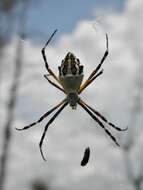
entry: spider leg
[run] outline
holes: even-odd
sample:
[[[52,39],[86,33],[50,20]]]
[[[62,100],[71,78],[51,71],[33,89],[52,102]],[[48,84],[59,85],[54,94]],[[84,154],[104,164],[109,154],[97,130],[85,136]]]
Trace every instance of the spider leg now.
[[[108,129],[106,129],[102,122],[86,107],[81,101],[80,99],[78,103],[94,120],[95,121],[101,126],[110,138],[114,141],[117,146],[120,146],[117,141],[116,139],[111,133]]]
[[[93,72],[91,73],[88,79],[91,79],[98,71],[101,67],[103,63],[108,55],[108,36],[106,33],[106,50],[103,57],[102,58],[100,62]]]
[[[67,106],[68,102],[65,102],[58,110],[52,117],[46,125],[44,129],[44,131],[41,138],[39,145],[40,150],[41,154],[41,155],[43,159],[43,160],[47,161],[46,160],[43,153],[42,148],[43,141],[45,137],[47,130],[49,126],[56,118],[66,106]]]
[[[127,127],[123,129],[120,128],[115,125],[107,120],[102,114],[87,104],[82,100],[80,98],[81,103],[85,105],[87,107],[101,119],[109,125],[115,129],[119,131],[125,131],[129,128]]]
[[[66,94],[65,90],[63,89],[55,83],[48,78],[49,75],[44,75],[44,76],[48,81],[48,82],[58,89]]]
[[[97,73],[93,78],[92,76],[92,79],[86,81],[88,82],[84,83],[84,86],[83,84],[79,91],[78,93],[80,94],[85,88],[93,82],[96,78],[102,74],[103,74],[103,68],[101,71]]]
[[[43,47],[41,51],[45,64],[46,70],[47,68],[48,73],[54,77],[56,81],[58,81],[59,84],[60,82],[58,78],[50,68],[48,63],[47,60],[45,52],[45,49],[50,42],[57,31],[57,28],[52,34],[49,39],[46,43],[44,47]]]
[[[32,123],[22,128],[14,128],[17,130],[25,130],[30,128],[39,123],[45,118],[49,115],[55,110],[62,105],[65,101],[65,99],[62,101],[57,105],[43,115],[35,122]]]
[[[101,67],[103,63],[108,55],[108,36],[106,33],[106,50],[103,57],[102,58],[100,62],[96,68],[95,67],[95,71],[94,69],[93,71],[88,78],[81,87],[81,90],[86,84],[87,82],[88,84],[88,80],[92,79],[92,77],[94,77]]]

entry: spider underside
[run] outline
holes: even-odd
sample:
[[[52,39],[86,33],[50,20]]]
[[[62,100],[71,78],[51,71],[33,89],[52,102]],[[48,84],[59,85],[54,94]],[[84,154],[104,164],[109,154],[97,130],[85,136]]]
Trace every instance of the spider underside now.
[[[45,127],[40,141],[39,144],[40,151],[43,159],[46,161],[42,151],[42,146],[47,130],[49,126],[56,118],[61,112],[68,104],[70,105],[72,109],[76,109],[77,105],[80,105],[99,125],[114,142],[117,146],[120,146],[117,141],[116,139],[111,133],[105,126],[104,123],[108,124],[110,126],[119,131],[124,131],[128,129],[126,128],[122,129],[110,122],[99,112],[90,106],[82,100],[79,96],[82,92],[88,86],[99,76],[103,73],[103,69],[100,68],[108,55],[108,37],[106,33],[106,50],[100,62],[90,75],[85,82],[82,82],[84,77],[83,72],[83,65],[81,65],[79,59],[75,57],[73,53],[69,52],[66,56],[62,61],[61,66],[58,67],[59,71],[59,76],[57,77],[56,75],[49,66],[46,56],[45,51],[46,48],[57,31],[58,30],[55,30],[43,48],[41,52],[44,60],[45,66],[48,72],[49,73],[43,76],[48,80],[48,82],[51,84],[61,91],[66,95],[66,98],[50,110],[40,117],[37,121],[30,124],[20,129],[16,128],[18,130],[25,130],[30,128],[41,122],[42,120],[48,116],[53,112],[57,110],[55,113],[48,122]],[[53,82],[49,77],[49,75],[53,77],[57,83]]]

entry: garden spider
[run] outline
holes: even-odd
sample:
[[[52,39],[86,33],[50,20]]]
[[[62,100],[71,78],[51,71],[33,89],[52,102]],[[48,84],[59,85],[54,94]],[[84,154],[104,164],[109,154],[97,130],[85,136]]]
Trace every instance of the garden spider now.
[[[30,128],[39,123],[45,118],[51,114],[51,113],[57,109],[58,109],[56,113],[54,114],[46,125],[40,141],[39,146],[42,158],[46,161],[46,160],[43,154],[42,147],[43,141],[49,126],[61,112],[68,104],[70,105],[72,109],[76,109],[77,105],[77,104],[81,106],[99,125],[115,143],[118,147],[119,145],[116,139],[111,133],[105,126],[103,122],[107,124],[115,129],[119,131],[124,131],[128,129],[126,128],[122,129],[116,126],[112,123],[107,120],[102,114],[90,106],[82,100],[79,96],[84,89],[88,86],[99,76],[103,73],[103,68],[102,70],[100,69],[108,54],[108,37],[106,33],[106,50],[103,57],[98,65],[93,71],[84,83],[82,85],[83,77],[83,65],[80,65],[80,60],[75,57],[73,53],[69,52],[66,56],[62,61],[61,66],[58,67],[59,71],[59,76],[58,78],[49,66],[45,53],[45,49],[57,31],[58,30],[55,30],[43,48],[41,52],[44,60],[45,66],[48,72],[49,73],[43,76],[48,80],[48,82],[61,91],[66,95],[66,98],[50,110],[40,117],[37,121],[30,124],[20,129],[16,128],[18,130],[25,130]],[[56,81],[57,83],[54,82],[49,79],[49,75],[53,77]]]

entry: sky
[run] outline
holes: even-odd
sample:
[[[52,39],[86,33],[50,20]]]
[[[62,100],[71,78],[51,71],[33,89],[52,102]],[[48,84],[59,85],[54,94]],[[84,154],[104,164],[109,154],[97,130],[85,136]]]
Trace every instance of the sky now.
[[[35,127],[23,132],[17,132],[14,128],[15,126],[20,128],[34,121],[64,98],[63,94],[53,87],[49,85],[43,76],[46,72],[41,54],[42,43],[38,44],[31,40],[23,40],[24,54],[23,53],[24,63],[19,92],[19,96],[15,113],[15,120],[13,130],[13,138],[11,146],[9,170],[9,181],[5,189],[20,190],[30,189],[29,184],[35,179],[40,179],[45,182],[49,182],[51,189],[57,190],[74,189],[80,189],[84,190],[91,189],[105,189],[131,190],[125,171],[122,151],[114,143],[105,133],[103,129],[98,126],[82,108],[78,107],[76,111],[71,110],[69,106],[64,110],[50,127],[44,141],[43,150],[48,161],[44,162],[41,157],[38,145],[40,139],[48,118]],[[129,124],[130,116],[130,109],[134,103],[133,98],[136,94],[137,90],[136,79],[141,83],[142,77],[142,64],[143,57],[142,53],[143,47],[142,43],[143,39],[142,34],[143,30],[142,25],[142,19],[143,15],[142,8],[143,4],[142,0],[128,0],[125,5],[121,5],[118,0],[110,12],[108,6],[104,6],[98,2],[94,6],[90,0],[88,5],[82,9],[84,13],[76,17],[75,21],[68,23],[64,29],[64,21],[61,27],[65,31],[57,34],[47,49],[47,58],[52,69],[58,74],[58,67],[68,51],[73,52],[80,60],[84,67],[85,79],[100,61],[106,49],[105,36],[105,32],[109,37],[109,55],[103,66],[104,70],[104,74],[85,90],[81,96],[87,103],[99,111],[112,122],[123,128]],[[15,36],[12,41],[7,47],[7,54],[4,67],[5,73],[2,88],[3,93],[0,113],[4,116],[4,106],[7,100],[9,89],[13,67],[8,63],[14,59],[14,50],[18,36]],[[142,115],[138,123],[138,127],[134,134],[136,135],[135,142],[135,146],[131,155],[134,167],[135,174],[140,173],[142,154],[143,134],[141,130]],[[91,149],[91,156],[88,165],[83,168],[79,165],[84,151],[88,145]],[[108,128],[122,145],[131,129],[129,125],[129,130],[121,134],[110,128]],[[104,13],[104,18],[102,17],[97,23],[96,16],[97,12]],[[50,30],[40,29],[49,35],[55,28],[54,23]],[[41,13],[39,20],[45,13],[46,5],[40,7]],[[33,19],[33,28],[36,27]],[[55,9],[60,8],[56,4]],[[59,26],[59,20],[55,25]],[[6,72],[8,67],[10,73]],[[109,1],[112,5],[114,1]],[[92,19],[89,15],[94,15]],[[1,117],[3,121],[5,117]]]
[[[46,1],[48,0],[42,0],[40,5],[38,2],[37,5],[34,1],[35,5],[36,6],[29,6],[27,26],[27,30],[29,31],[33,31],[33,33],[37,33],[36,37],[34,38],[38,37],[38,32],[43,34],[46,35],[48,31],[52,31],[58,28],[60,33],[67,33],[72,32],[78,22],[79,21],[85,19],[95,19],[95,13],[96,15],[96,19],[99,18],[104,20],[104,16],[105,12],[109,12],[113,11],[117,12],[121,12],[124,10],[125,2],[127,1],[121,0],[123,1],[118,0],[114,1],[114,0],[94,0],[85,1],[84,4],[82,0],[75,1],[77,0],[70,1],[62,0],[59,1],[55,0]],[[44,37],[40,35],[40,39]]]

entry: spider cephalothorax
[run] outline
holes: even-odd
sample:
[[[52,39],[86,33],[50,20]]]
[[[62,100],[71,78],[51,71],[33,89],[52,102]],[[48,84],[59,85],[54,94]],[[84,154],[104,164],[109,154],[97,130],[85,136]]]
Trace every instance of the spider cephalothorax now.
[[[20,130],[24,130],[29,128],[35,125],[40,122],[49,115],[57,109],[58,109],[55,114],[54,114],[46,125],[44,129],[44,131],[39,144],[41,154],[44,160],[45,160],[42,150],[42,146],[45,135],[49,126],[61,112],[68,104],[74,109],[75,109],[77,105],[80,105],[99,125],[106,133],[115,143],[118,147],[119,145],[116,139],[107,128],[104,123],[105,123],[109,126],[119,131],[124,131],[128,129],[126,128],[122,129],[110,122],[99,112],[90,106],[86,103],[80,98],[79,99],[79,94],[90,84],[99,76],[103,73],[103,69],[101,69],[101,67],[106,58],[108,54],[108,37],[106,33],[106,50],[100,62],[97,66],[91,73],[85,82],[82,83],[84,75],[83,74],[83,67],[80,63],[79,59],[74,56],[74,54],[69,52],[66,56],[62,62],[61,66],[59,66],[59,76],[56,76],[56,75],[49,66],[45,53],[45,49],[57,31],[56,29],[45,45],[42,50],[42,54],[48,74],[44,75],[44,76],[48,81],[51,84],[61,91],[66,95],[65,99],[63,100],[58,104],[39,118],[37,121],[30,124],[21,129],[15,129]],[[86,162],[88,162],[90,150],[88,148],[86,153],[85,151],[85,153],[84,160],[82,164],[86,164]],[[54,82],[49,79],[49,75],[53,77],[55,79],[57,83]]]

